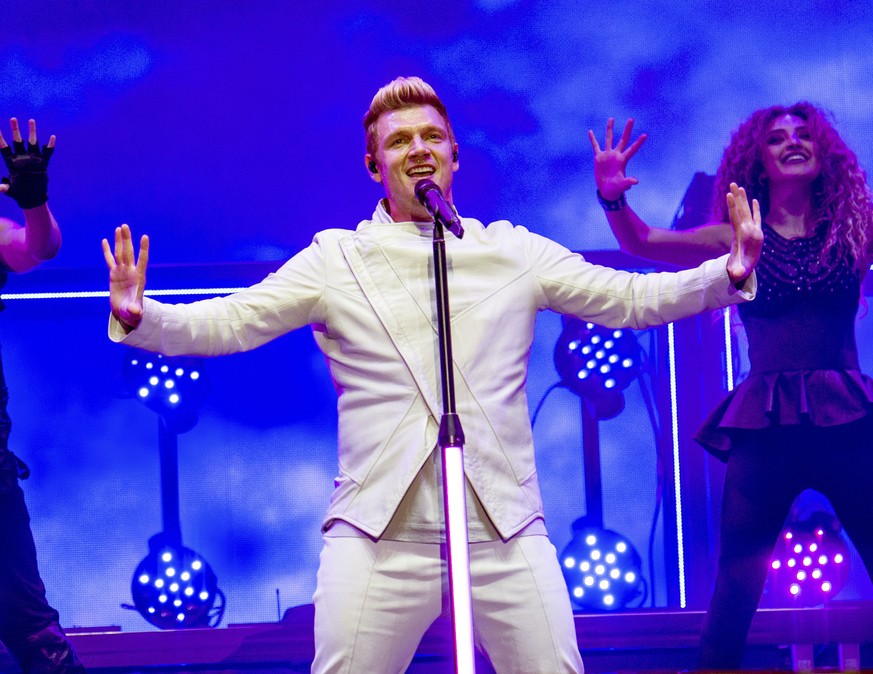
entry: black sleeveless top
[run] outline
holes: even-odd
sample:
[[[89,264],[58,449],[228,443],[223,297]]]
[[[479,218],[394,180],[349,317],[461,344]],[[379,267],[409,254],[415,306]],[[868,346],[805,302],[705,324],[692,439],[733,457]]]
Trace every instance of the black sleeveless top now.
[[[20,479],[27,479],[31,473],[28,466],[8,448],[8,441],[11,429],[11,421],[7,408],[9,396],[2,365],[2,357],[0,357],[0,490],[8,489]],[[0,263],[0,289],[4,288],[8,275],[8,270]],[[0,312],[5,307],[0,299]]]
[[[709,450],[729,450],[731,429],[759,429],[771,426],[809,423],[819,426],[830,426],[854,421],[873,411],[873,381],[860,372],[855,337],[854,323],[860,298],[860,278],[848,260],[829,268],[819,262],[827,231],[820,227],[812,237],[785,239],[765,223],[763,227],[764,241],[760,262],[756,268],[758,291],[756,300],[738,306],[748,337],[750,369],[748,377],[733,390],[711,414],[695,438]]]

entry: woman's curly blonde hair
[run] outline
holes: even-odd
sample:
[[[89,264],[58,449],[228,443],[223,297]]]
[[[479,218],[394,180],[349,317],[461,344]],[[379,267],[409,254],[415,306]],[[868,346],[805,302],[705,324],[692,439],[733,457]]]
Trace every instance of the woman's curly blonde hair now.
[[[812,203],[817,226],[826,226],[826,238],[822,253],[822,263],[830,267],[845,259],[859,270],[870,262],[873,236],[873,205],[865,174],[852,150],[848,148],[829,119],[830,115],[808,102],[802,101],[789,106],[774,106],[756,111],[735,130],[722,158],[715,181],[714,218],[728,223],[729,217],[724,197],[732,181],[744,187],[750,199],[758,199],[763,218],[769,210],[769,189],[762,158],[767,133],[773,120],[788,114],[802,119],[806,122],[818,152],[821,172],[812,185]]]

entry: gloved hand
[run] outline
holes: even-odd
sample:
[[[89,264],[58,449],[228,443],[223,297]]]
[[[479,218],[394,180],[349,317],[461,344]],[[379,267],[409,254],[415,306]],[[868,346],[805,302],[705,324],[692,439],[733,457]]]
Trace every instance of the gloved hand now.
[[[13,145],[0,148],[0,153],[9,173],[8,177],[3,177],[0,182],[9,186],[5,193],[10,197],[23,209],[33,208],[45,204],[48,199],[47,188],[48,184],[47,165],[55,148],[47,145],[40,148],[38,143],[27,142],[26,146],[24,140],[13,140]]]

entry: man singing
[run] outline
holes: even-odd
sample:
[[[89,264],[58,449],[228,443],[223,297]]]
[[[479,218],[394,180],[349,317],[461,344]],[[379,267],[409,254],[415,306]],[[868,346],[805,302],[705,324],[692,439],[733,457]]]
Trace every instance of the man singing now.
[[[427,627],[445,610],[447,594],[440,456],[436,441],[441,411],[432,253],[433,221],[415,196],[415,184],[426,178],[434,182],[451,205],[454,174],[459,168],[458,146],[443,103],[429,85],[416,77],[399,77],[378,91],[365,115],[367,172],[386,192],[372,216],[352,230],[334,229],[319,232],[310,245],[261,282],[233,295],[176,306],[143,298],[149,239],[143,235],[137,258],[128,226],[116,228],[114,250],[105,239],[102,248],[110,271],[111,339],[166,354],[220,355],[251,349],[301,326],[311,325],[338,392],[338,474],[323,526],[324,543],[314,597],[316,653],[312,672],[405,672]],[[596,266],[558,244],[504,220],[486,225],[463,217],[464,239],[446,234],[457,410],[465,433],[465,464],[473,616],[476,642],[500,674],[583,672],[569,598],[543,519],[525,385],[536,316],[545,308],[608,326],[643,328],[753,298],[761,231],[742,190],[734,187],[730,196],[735,238],[732,253],[685,272],[642,275]]]

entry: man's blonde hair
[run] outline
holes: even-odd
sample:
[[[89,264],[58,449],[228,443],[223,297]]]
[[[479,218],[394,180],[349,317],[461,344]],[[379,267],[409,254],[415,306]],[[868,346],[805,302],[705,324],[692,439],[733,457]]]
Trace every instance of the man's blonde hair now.
[[[381,115],[387,112],[423,105],[431,105],[440,113],[446,124],[452,146],[456,143],[445,106],[431,86],[418,77],[399,77],[380,88],[375,95],[363,119],[363,123],[366,134],[366,152],[374,157],[377,150],[376,124]]]

